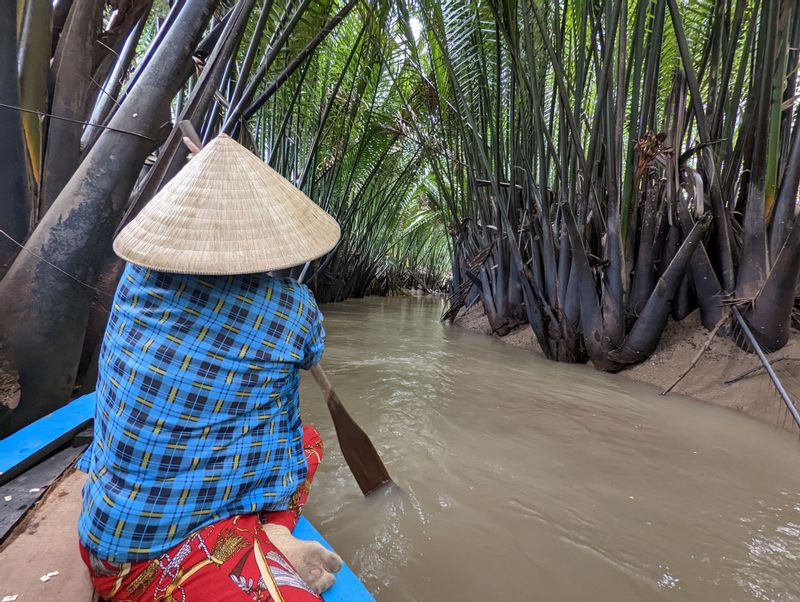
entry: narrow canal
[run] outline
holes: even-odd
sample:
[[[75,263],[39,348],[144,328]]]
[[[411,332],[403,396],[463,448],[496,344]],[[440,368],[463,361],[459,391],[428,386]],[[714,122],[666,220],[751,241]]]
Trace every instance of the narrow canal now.
[[[329,445],[306,511],[382,602],[481,600],[591,601],[672,600],[679,601],[800,600],[800,445],[796,437],[727,410],[678,397],[661,398],[656,389],[584,367],[552,363],[536,355],[438,322],[441,305],[433,300],[375,298],[325,306],[328,347],[323,364],[346,406],[371,436],[404,495],[386,494],[363,500],[337,448],[330,419],[310,376],[304,374],[301,395],[305,420],[319,426]]]

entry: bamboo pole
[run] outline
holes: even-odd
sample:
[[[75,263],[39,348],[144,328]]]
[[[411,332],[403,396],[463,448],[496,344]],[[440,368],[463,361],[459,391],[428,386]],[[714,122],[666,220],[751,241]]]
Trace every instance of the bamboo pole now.
[[[768,359],[764,353],[737,307],[733,305],[732,310],[743,332],[756,353],[777,390],[787,407],[798,427],[800,427],[800,413],[791,398],[774,371]]]

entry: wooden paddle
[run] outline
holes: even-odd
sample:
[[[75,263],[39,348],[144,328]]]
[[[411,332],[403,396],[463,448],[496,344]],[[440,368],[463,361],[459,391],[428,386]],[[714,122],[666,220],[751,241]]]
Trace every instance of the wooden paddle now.
[[[357,424],[348,413],[332,386],[321,366],[318,364],[309,370],[322,391],[333,421],[337,437],[342,453],[364,496],[368,495],[385,485],[391,483],[391,479],[373,444],[367,435]]]
[[[332,386],[320,364],[316,364],[309,370],[321,390],[333,421],[339,445],[345,460],[356,480],[364,496],[369,494],[392,482],[387,470],[369,437],[357,424],[348,413]],[[306,262],[297,282],[302,283],[308,270],[310,262]]]
[[[392,481],[371,440],[350,416],[332,387],[320,364],[311,368],[311,373],[322,391],[334,424],[341,451],[364,496],[366,496]],[[184,120],[178,124],[181,130],[183,143],[195,155],[202,149],[202,142],[190,121]],[[299,279],[302,283],[310,263],[306,263]]]

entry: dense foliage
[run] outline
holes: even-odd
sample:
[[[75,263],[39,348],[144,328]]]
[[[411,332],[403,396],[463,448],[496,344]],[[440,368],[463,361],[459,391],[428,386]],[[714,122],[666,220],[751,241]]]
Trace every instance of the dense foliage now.
[[[727,317],[727,305],[738,304],[763,347],[773,351],[787,343],[800,262],[796,201],[800,169],[800,114],[796,109],[800,6],[790,0],[577,0],[559,1],[448,0],[442,3],[421,0],[414,10],[427,34],[412,48],[435,103],[423,128],[442,201],[440,206],[453,235],[454,311],[477,295],[494,330],[500,333],[527,319],[547,357],[564,361],[592,361],[599,369],[614,370],[643,360],[654,350],[669,314],[680,320],[698,306],[705,326],[710,329]]]
[[[737,304],[765,349],[779,349],[788,339],[800,263],[796,202],[800,171],[800,115],[797,90],[800,7],[792,0],[236,0],[16,0],[0,6],[0,55],[8,67],[0,75],[0,174],[7,188],[0,210],[0,437],[67,401],[77,387],[90,387],[108,304],[122,266],[111,251],[112,236],[187,162],[186,122],[204,143],[222,131],[235,136],[334,215],[343,227],[342,243],[303,273],[321,302],[412,289],[436,292],[450,285],[449,317],[479,300],[495,333],[528,323],[547,357],[617,370],[651,354],[670,314],[677,320],[699,307],[704,326],[737,334],[727,323],[729,305]]]

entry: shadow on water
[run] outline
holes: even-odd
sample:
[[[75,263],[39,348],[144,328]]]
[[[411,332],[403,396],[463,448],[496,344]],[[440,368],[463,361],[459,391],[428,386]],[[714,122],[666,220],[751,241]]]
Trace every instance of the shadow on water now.
[[[329,339],[324,365],[348,410],[373,439],[393,478],[400,486],[363,499],[337,448],[330,420],[311,379],[304,376],[301,393],[305,420],[319,425],[328,445],[307,512],[381,601],[478,600],[796,600],[800,600],[800,471],[797,467],[798,442],[793,436],[730,411],[679,397],[661,398],[655,388],[598,372],[588,367],[551,363],[534,354],[438,322],[441,305],[435,300],[375,298],[323,307]]]

